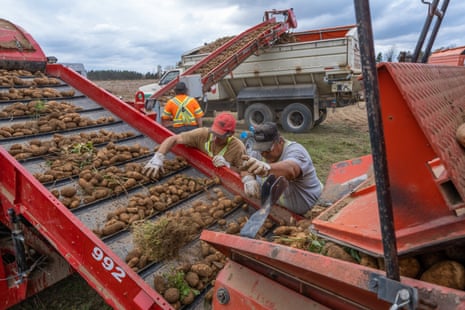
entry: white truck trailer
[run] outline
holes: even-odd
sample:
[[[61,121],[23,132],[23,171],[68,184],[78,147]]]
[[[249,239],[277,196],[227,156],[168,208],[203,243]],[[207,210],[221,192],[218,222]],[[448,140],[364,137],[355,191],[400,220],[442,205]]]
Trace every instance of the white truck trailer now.
[[[275,43],[272,47],[258,50],[255,54],[249,57],[212,87],[202,98],[204,109],[208,112],[226,110],[236,112],[239,120],[244,119],[248,127],[267,121],[275,121],[281,124],[285,131],[297,133],[304,132],[325,121],[328,108],[345,106],[354,103],[360,99],[361,84],[359,80],[361,72],[360,54],[356,26],[350,25],[302,32],[296,32],[291,35],[281,36],[281,40],[288,39],[288,43]],[[178,67],[168,71],[163,75],[158,84],[150,84],[140,88],[147,98],[211,53],[204,53],[205,45],[183,54]],[[192,89],[194,94],[198,96],[199,92]]]

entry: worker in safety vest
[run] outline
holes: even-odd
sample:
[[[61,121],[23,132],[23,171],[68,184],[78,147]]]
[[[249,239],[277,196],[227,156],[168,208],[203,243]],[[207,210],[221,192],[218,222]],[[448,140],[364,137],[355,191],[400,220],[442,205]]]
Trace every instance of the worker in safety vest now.
[[[260,186],[253,176],[245,172],[240,170],[243,165],[243,161],[242,157],[246,154],[246,149],[242,141],[234,136],[236,125],[236,120],[232,114],[226,112],[222,112],[215,117],[211,128],[200,128],[174,135],[169,137],[162,142],[153,157],[144,167],[142,173],[151,178],[158,178],[160,173],[163,172],[163,163],[165,156],[175,144],[182,144],[196,148],[203,152],[212,158],[213,165],[217,167],[225,166],[241,174],[244,186],[244,190],[249,196],[258,198],[260,191]]]
[[[202,127],[202,118],[204,113],[197,100],[194,98],[187,95],[187,88],[184,82],[178,82],[174,89],[176,95],[167,102],[161,116],[162,124],[175,133],[178,133],[191,130],[197,128]]]

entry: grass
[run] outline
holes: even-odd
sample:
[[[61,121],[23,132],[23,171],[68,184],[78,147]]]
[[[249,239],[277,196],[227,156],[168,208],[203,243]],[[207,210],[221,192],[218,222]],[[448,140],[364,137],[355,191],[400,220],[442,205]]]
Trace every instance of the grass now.
[[[324,183],[328,175],[332,164],[345,160],[366,155],[371,153],[371,149],[368,132],[364,132],[351,126],[337,126],[333,124],[323,124],[313,129],[310,133],[302,134],[296,134],[282,133],[287,139],[296,141],[303,145],[308,151],[313,161],[320,180]]]

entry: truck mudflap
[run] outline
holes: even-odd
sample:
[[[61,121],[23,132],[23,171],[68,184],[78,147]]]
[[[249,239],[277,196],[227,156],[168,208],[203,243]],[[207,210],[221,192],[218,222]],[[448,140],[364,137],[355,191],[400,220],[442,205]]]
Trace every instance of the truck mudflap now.
[[[455,241],[465,238],[465,173],[465,150],[456,142],[455,133],[459,125],[463,123],[465,106],[465,68],[459,67],[404,63],[385,63],[378,67],[382,124],[384,135],[397,245],[399,255],[424,251],[432,247],[448,246]],[[319,235],[368,252],[375,256],[381,257],[383,252],[376,188],[373,181],[372,186],[360,188],[329,208],[313,221],[314,228]]]
[[[201,235],[201,239],[209,243],[229,257],[232,262],[219,276],[214,288],[213,303],[216,309],[232,309],[231,305],[240,305],[244,308],[250,308],[246,305],[256,305],[259,310],[277,302],[276,296],[283,296],[284,286],[300,295],[296,300],[297,304],[305,303],[305,307],[301,308],[292,306],[293,299],[285,297],[288,306],[283,308],[298,309],[306,309],[313,306],[319,309],[329,308],[334,309],[388,309],[392,306],[398,306],[402,290],[408,290],[409,299],[404,305],[409,309],[465,309],[465,292],[436,285],[409,278],[401,277],[400,284],[386,280],[382,271],[302,250],[266,241],[246,238],[212,231],[204,230]],[[261,295],[262,285],[277,289],[275,298],[265,292]],[[249,279],[249,283],[244,283],[244,278]],[[256,302],[263,297],[262,303]],[[237,273],[239,279],[235,279]],[[302,300],[302,296],[308,300]],[[276,282],[272,284],[267,281]]]

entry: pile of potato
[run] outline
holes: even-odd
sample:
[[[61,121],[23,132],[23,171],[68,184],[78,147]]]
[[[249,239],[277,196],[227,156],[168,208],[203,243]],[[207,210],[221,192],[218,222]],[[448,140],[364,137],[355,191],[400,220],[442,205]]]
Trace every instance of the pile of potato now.
[[[60,154],[67,154],[76,145],[91,145],[95,146],[106,142],[115,141],[131,137],[135,135],[135,133],[130,131],[118,133],[103,129],[91,132],[82,132],[78,134],[66,136],[61,134],[55,134],[51,140],[45,140],[35,139],[30,141],[26,144],[13,144],[8,152],[18,160],[26,159],[37,156],[41,156],[49,154],[59,155]]]
[[[101,149],[94,148],[92,144],[73,144],[70,148],[62,150],[62,153],[49,161],[48,169],[42,173],[33,174],[40,182],[45,183],[77,175],[89,170],[95,171],[100,174],[105,174],[105,171],[97,171],[98,168],[109,167],[117,170],[119,168],[110,166],[137,158],[141,156],[149,154],[149,149],[138,144],[130,145],[117,145],[111,142]],[[139,166],[141,164],[134,164]]]
[[[29,88],[23,88],[19,89],[15,88],[11,88],[6,92],[0,92],[0,100],[23,100],[43,98],[51,98],[70,97],[74,97],[75,91],[73,90],[59,91],[53,88],[47,87],[40,88],[34,87]]]
[[[198,260],[193,263],[187,263],[179,266],[169,273],[160,275],[155,275],[153,284],[156,291],[163,296],[166,301],[170,303],[173,308],[180,309],[182,306],[191,304],[195,299],[196,294],[205,289],[209,284],[213,284],[217,274],[225,265],[227,258],[221,253],[201,240],[200,245],[200,256]],[[212,298],[213,288],[205,296],[205,301],[211,301]]]
[[[133,226],[135,250],[136,253],[141,253],[138,261],[143,261],[147,263],[158,261],[178,255],[179,249],[192,240],[194,240],[202,230],[220,219],[227,213],[238,207],[242,206],[243,202],[241,196],[236,196],[232,199],[225,197],[221,190],[217,189],[214,191],[216,197],[210,196],[210,203],[201,200],[197,200],[193,202],[191,207],[168,213],[153,222],[144,222],[137,225]],[[136,265],[130,267],[137,271],[146,266],[138,262]],[[127,263],[134,257],[132,250],[126,258]],[[210,179],[210,182],[217,182]],[[143,254],[146,258],[142,259]]]
[[[25,136],[41,133],[51,132],[72,129],[80,127],[85,127],[100,124],[112,123],[116,120],[112,116],[104,117],[100,117],[96,121],[86,117],[82,117],[79,113],[63,113],[55,112],[40,117],[36,120],[13,124],[10,126],[4,126],[0,128],[0,138],[5,138]]]
[[[53,100],[49,101],[33,100],[27,103],[18,102],[10,105],[4,108],[0,113],[0,118],[10,118],[20,116],[36,116],[44,114],[57,113],[71,113],[76,112],[82,110],[82,108],[66,102],[61,100],[61,102]]]
[[[216,57],[206,64],[198,69],[192,74],[201,74],[202,77],[207,74],[216,67],[232,56],[238,53],[244,44],[256,39],[256,36],[261,33],[274,27],[276,25],[270,24],[257,29],[242,39],[242,41],[239,41],[232,45],[226,50],[221,53]]]
[[[450,247],[437,251],[423,254],[412,257],[403,257],[399,258],[399,270],[401,276],[419,279],[423,281],[461,290],[465,290],[465,246],[460,245]],[[307,219],[299,222],[294,225],[277,227],[273,232],[274,236],[274,242],[301,249],[319,253],[323,255],[377,269],[384,270],[384,259],[370,256],[362,252],[356,251],[322,239],[318,239],[310,233],[309,228],[311,221]],[[312,248],[312,242],[316,241],[323,246],[318,249]]]
[[[139,193],[130,197],[128,205],[119,207],[114,211],[107,214],[107,219],[102,228],[97,228],[93,231],[100,237],[110,235],[129,226],[134,222],[143,219],[168,208],[181,200],[185,199],[198,192],[205,189],[214,183],[214,180],[209,178],[195,178],[189,177],[183,174],[178,174],[168,179],[164,185],[156,185],[149,188],[147,194]],[[137,175],[134,173],[133,177],[125,182],[135,185],[138,180],[148,181],[145,176]],[[134,171],[140,174],[141,167]]]

